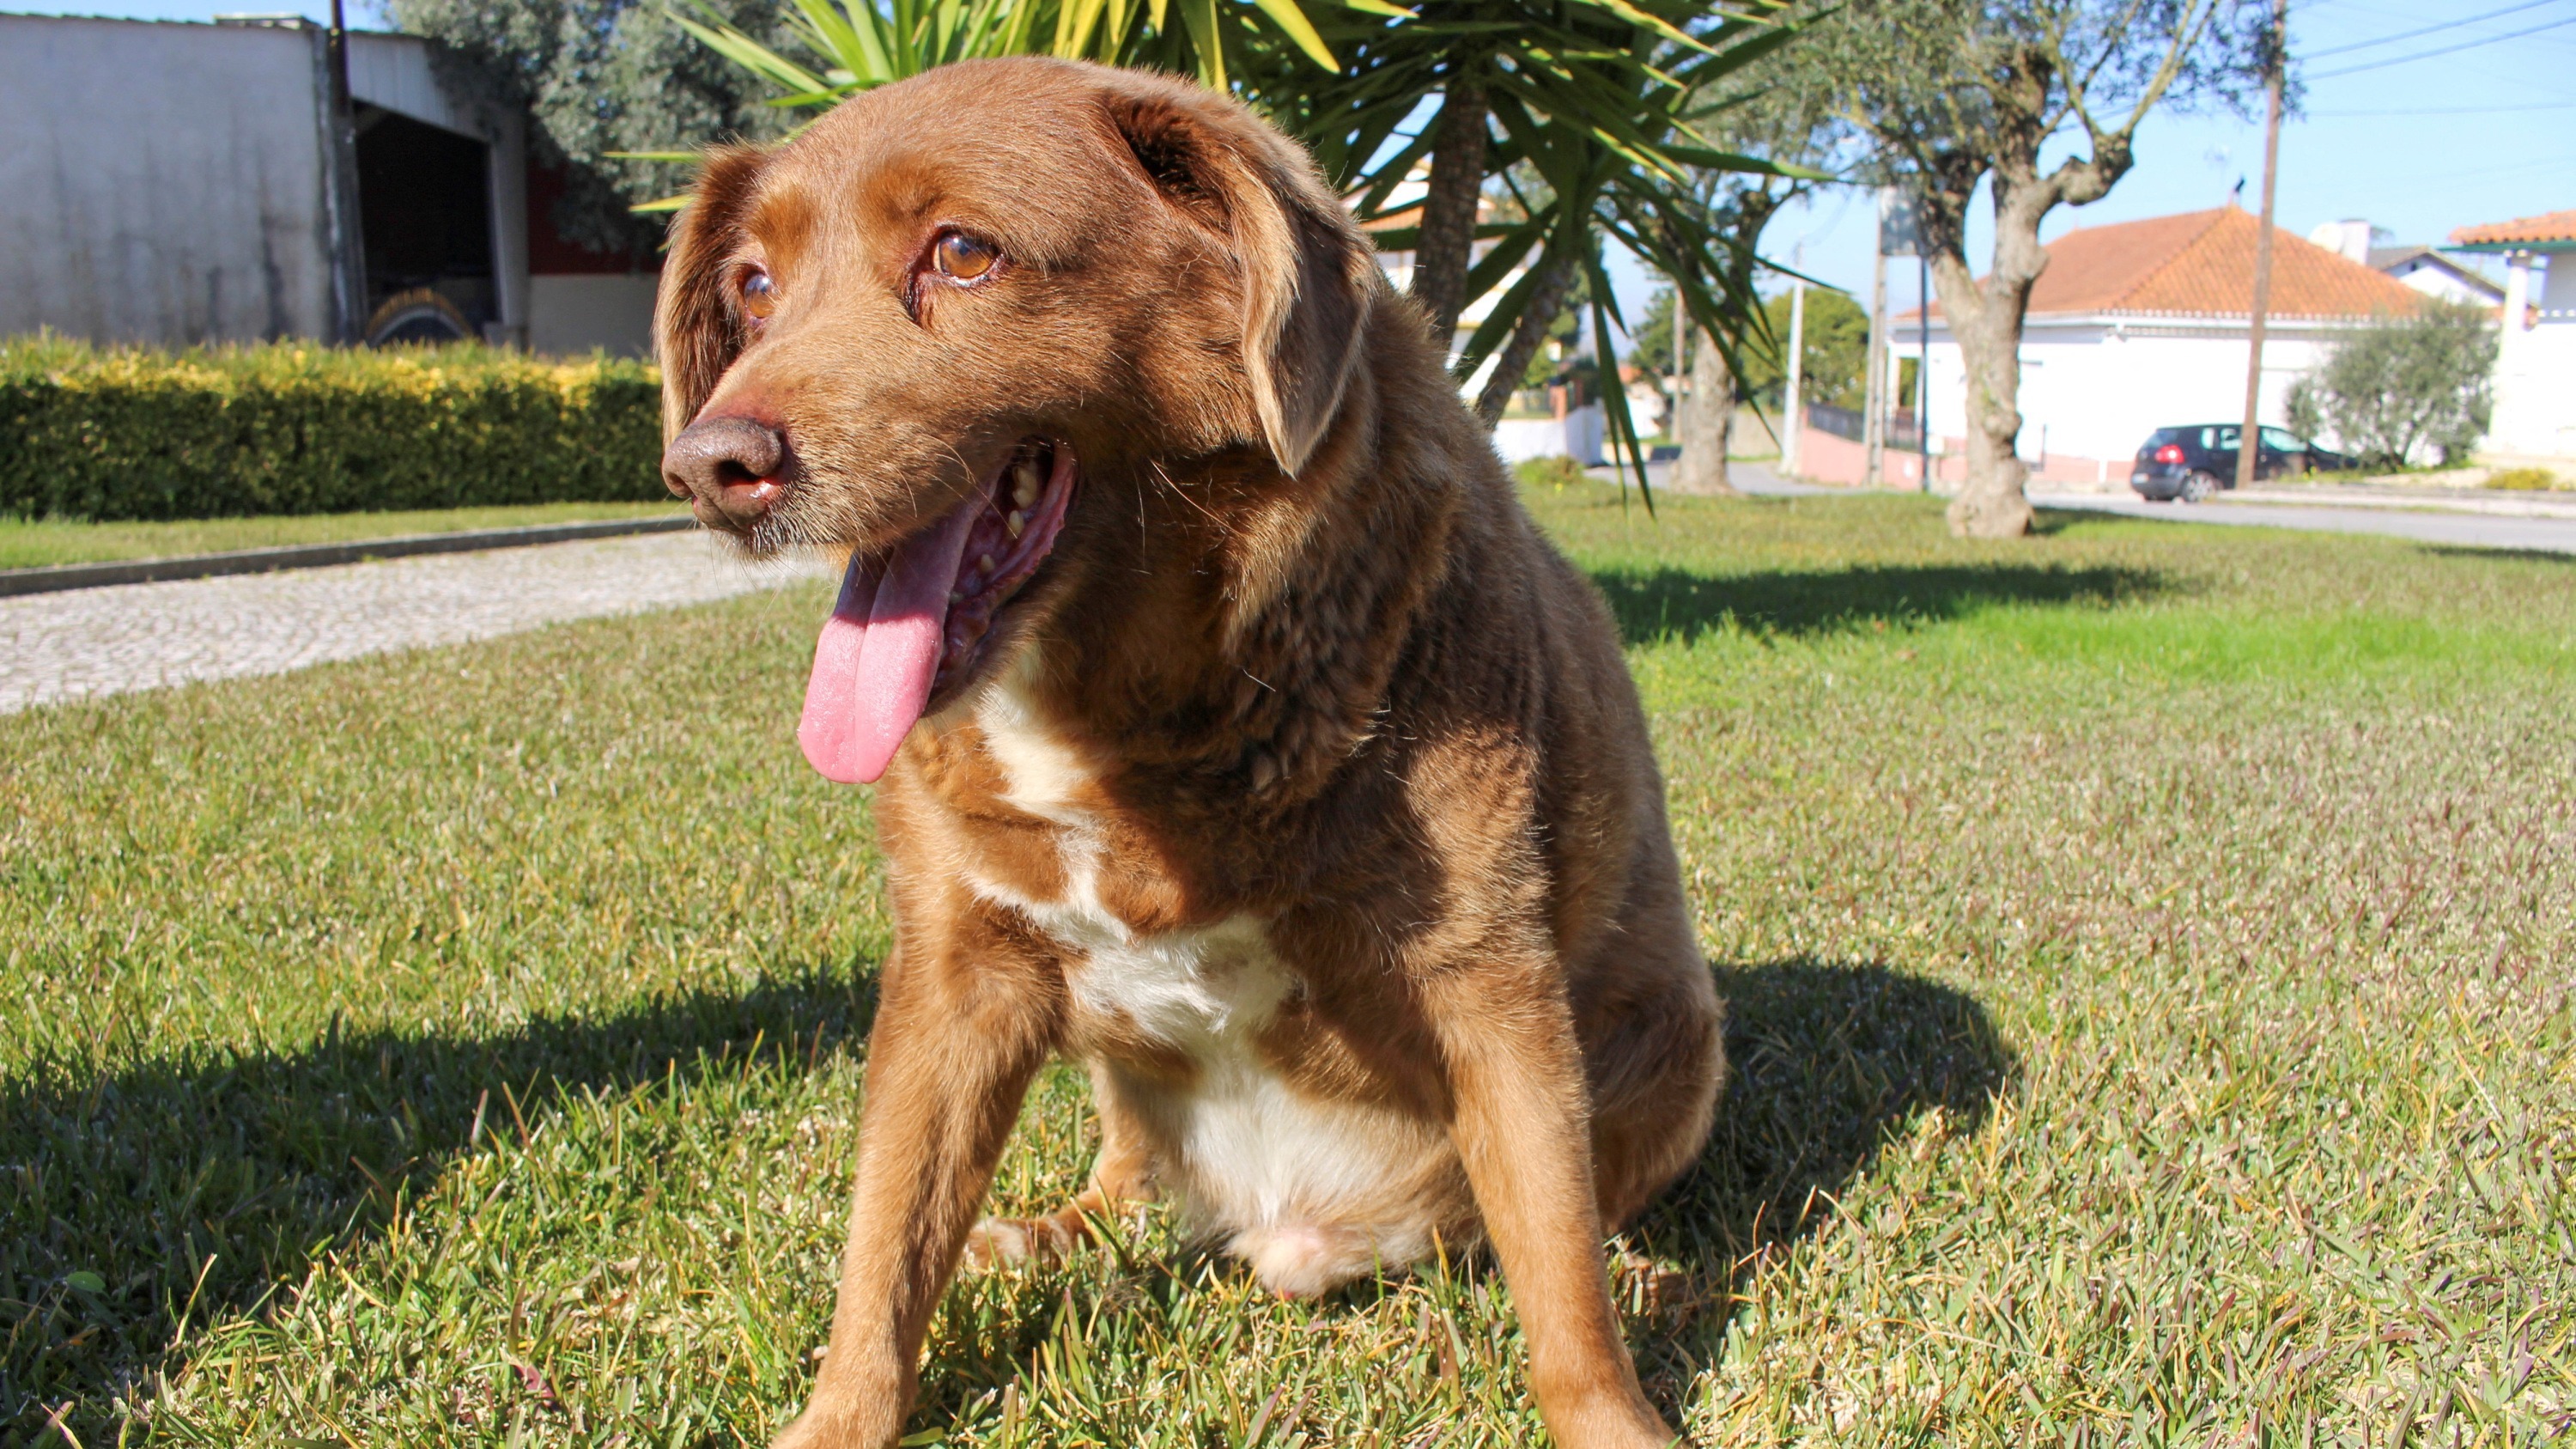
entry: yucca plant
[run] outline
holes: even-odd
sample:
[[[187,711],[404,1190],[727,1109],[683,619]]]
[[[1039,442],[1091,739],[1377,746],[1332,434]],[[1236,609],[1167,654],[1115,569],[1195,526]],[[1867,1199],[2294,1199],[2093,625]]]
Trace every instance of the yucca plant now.
[[[1378,233],[1379,245],[1416,252],[1415,286],[1445,338],[1468,303],[1502,286],[1497,305],[1453,360],[1462,381],[1496,361],[1478,408],[1494,419],[1578,277],[1587,279],[1608,429],[1630,459],[1639,458],[1636,429],[1616,380],[1614,329],[1625,330],[1603,260],[1613,238],[1667,274],[1691,319],[1730,346],[1758,329],[1747,267],[1719,264],[1732,244],[1710,218],[1693,170],[1794,171],[1709,145],[1692,124],[1695,101],[1796,34],[1789,0],[1432,0],[1408,10],[1377,0],[794,0],[796,32],[814,57],[810,64],[778,53],[706,9],[678,19],[714,50],[778,88],[776,106],[817,107],[936,66],[974,57],[1039,54],[1164,70],[1235,91],[1309,146],[1364,220],[1386,216],[1398,187],[1427,161],[1431,185],[1418,226]],[[1478,225],[1479,201],[1496,186],[1509,198],[1512,220]],[[1436,99],[1433,123],[1417,124]]]
[[[1348,21],[1324,34],[1350,52],[1348,64],[1318,84],[1295,78],[1254,98],[1306,139],[1366,217],[1382,216],[1400,183],[1426,161],[1430,172],[1418,227],[1378,233],[1381,245],[1416,251],[1415,288],[1445,336],[1468,304],[1499,286],[1507,288],[1454,361],[1462,380],[1495,360],[1477,406],[1495,419],[1577,279],[1586,280],[1608,429],[1630,458],[1638,457],[1636,431],[1616,376],[1613,323],[1626,330],[1604,264],[1604,245],[1615,239],[1670,277],[1686,311],[1728,344],[1760,333],[1748,268],[1727,264],[1733,245],[1712,218],[1696,171],[1797,171],[1710,145],[1696,127],[1702,100],[1797,33],[1791,0],[1752,0],[1715,7],[1678,0],[1435,0],[1353,42]],[[1497,186],[1509,197],[1511,220],[1478,226],[1479,201]],[[1408,138],[1398,133],[1434,94],[1441,111]]]
[[[1214,87],[1226,88],[1252,48],[1284,42],[1323,74],[1339,67],[1313,21],[1295,0],[929,0],[792,0],[791,25],[822,66],[799,64],[741,31],[700,0],[696,17],[675,10],[676,21],[722,55],[780,88],[776,106],[818,106],[955,61],[992,56],[1043,55],[1189,74]],[[1380,0],[1336,0],[1334,6],[1393,19],[1408,13]]]

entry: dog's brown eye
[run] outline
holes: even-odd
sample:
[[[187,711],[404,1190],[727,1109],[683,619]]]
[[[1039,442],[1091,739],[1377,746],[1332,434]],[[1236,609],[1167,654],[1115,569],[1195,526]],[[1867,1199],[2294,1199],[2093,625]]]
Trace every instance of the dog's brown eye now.
[[[998,249],[990,243],[964,233],[950,232],[940,236],[933,249],[934,266],[943,275],[959,281],[973,281],[989,272],[998,259]]]
[[[756,321],[765,320],[776,311],[778,300],[776,286],[765,271],[754,269],[745,274],[740,284],[742,306],[746,315]]]

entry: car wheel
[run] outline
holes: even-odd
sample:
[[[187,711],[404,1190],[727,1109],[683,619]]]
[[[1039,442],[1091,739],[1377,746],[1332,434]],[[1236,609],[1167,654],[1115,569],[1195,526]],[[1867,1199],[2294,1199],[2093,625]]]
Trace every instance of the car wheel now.
[[[2204,501],[2212,494],[2221,488],[2220,480],[2207,472],[2196,470],[2187,475],[2183,481],[2180,496],[2182,500],[2196,503]]]
[[[475,334],[472,325],[453,303],[429,289],[421,288],[395,294],[375,310],[363,333],[366,345],[373,347],[412,345],[441,345],[470,340]]]

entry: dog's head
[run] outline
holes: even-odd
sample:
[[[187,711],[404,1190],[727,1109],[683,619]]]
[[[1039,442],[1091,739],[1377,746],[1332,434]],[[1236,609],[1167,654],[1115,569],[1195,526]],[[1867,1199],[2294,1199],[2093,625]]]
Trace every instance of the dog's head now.
[[[1156,463],[1247,446],[1266,450],[1284,477],[1300,470],[1335,414],[1358,354],[1376,272],[1369,247],[1298,148],[1228,98],[1166,78],[1032,58],[959,64],[853,98],[782,149],[715,151],[674,231],[655,321],[665,379],[666,481],[706,521],[761,553],[797,544],[852,547],[850,574],[819,651],[800,736],[816,766],[837,779],[875,779],[914,720],[984,672],[1003,608],[1043,607],[1053,551],[1087,474],[1132,476]]]

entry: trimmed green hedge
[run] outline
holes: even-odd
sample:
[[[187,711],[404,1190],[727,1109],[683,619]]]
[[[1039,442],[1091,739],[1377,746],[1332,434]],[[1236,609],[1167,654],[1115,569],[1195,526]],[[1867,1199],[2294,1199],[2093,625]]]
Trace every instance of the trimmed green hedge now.
[[[366,351],[287,343],[189,350],[103,348],[44,336],[0,341],[0,513],[110,520],[150,520],[660,498],[659,373],[641,362],[600,357],[562,364],[480,346]]]

